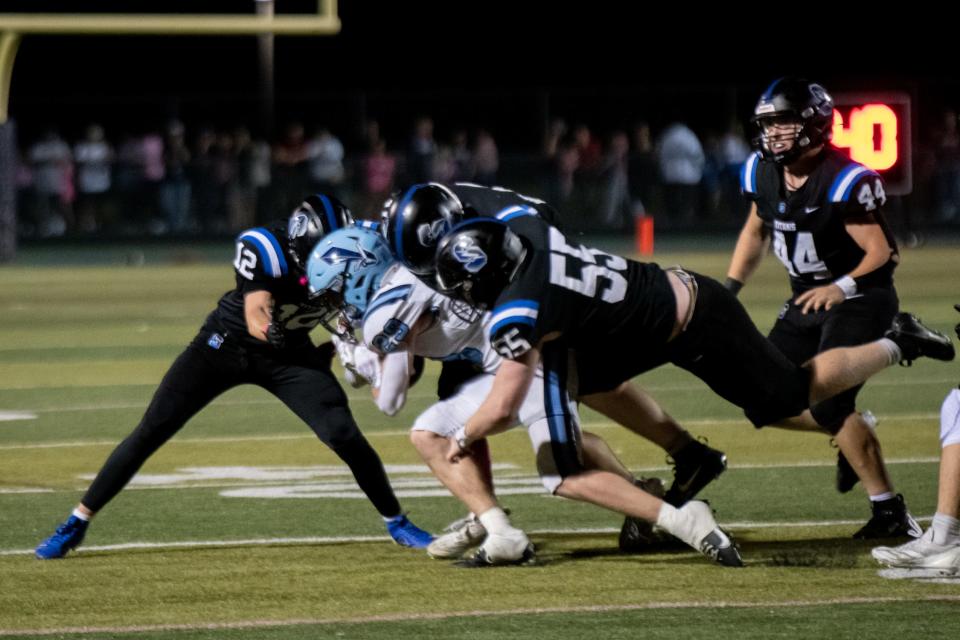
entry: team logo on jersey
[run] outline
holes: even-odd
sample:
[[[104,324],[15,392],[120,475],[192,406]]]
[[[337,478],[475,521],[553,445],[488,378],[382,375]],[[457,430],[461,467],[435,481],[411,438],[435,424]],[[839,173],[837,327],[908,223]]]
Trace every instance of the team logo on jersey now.
[[[453,249],[453,254],[456,260],[462,264],[469,273],[476,273],[486,265],[488,260],[487,256],[483,250],[478,246],[472,237],[465,237],[456,244]]]
[[[288,236],[292,239],[302,237],[307,233],[309,226],[309,217],[305,214],[301,213],[292,216],[288,224]]]
[[[213,333],[208,340],[207,345],[214,349],[219,349],[222,345],[224,341],[223,337],[217,333]]]
[[[782,214],[786,212],[786,203],[782,201],[778,203],[778,211],[781,215]]]
[[[341,264],[345,265],[344,270],[349,271],[353,262],[359,268],[377,264],[378,260],[377,256],[373,253],[357,243],[356,246],[356,251],[340,247],[330,247],[320,258],[329,265],[337,265]]]
[[[440,218],[431,223],[425,223],[420,225],[417,229],[417,236],[421,245],[425,247],[431,247],[436,245],[439,238],[449,230],[449,224],[446,219]]]

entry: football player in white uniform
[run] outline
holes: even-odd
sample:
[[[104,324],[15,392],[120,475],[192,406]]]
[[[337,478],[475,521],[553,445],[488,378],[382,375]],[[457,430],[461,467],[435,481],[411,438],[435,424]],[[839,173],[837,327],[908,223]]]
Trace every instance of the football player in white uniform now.
[[[941,431],[940,436],[941,450],[937,509],[930,527],[917,539],[895,547],[877,547],[872,550],[872,555],[878,562],[892,567],[934,572],[943,575],[960,575],[960,389],[955,388],[946,397],[941,406]],[[960,339],[960,323],[954,329]],[[960,312],[960,303],[954,308]]]

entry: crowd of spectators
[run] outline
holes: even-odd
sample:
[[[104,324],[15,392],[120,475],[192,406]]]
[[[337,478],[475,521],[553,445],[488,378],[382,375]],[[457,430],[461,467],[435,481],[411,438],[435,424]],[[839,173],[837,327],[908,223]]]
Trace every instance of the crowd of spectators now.
[[[116,133],[92,123],[78,139],[67,142],[54,127],[32,140],[22,140],[17,177],[20,236],[38,238],[71,235],[224,235],[287,214],[306,193],[322,191],[341,197],[359,217],[375,219],[385,198],[398,186],[426,181],[468,181],[489,186],[498,184],[543,198],[557,207],[570,231],[628,231],[638,216],[653,216],[659,229],[697,230],[702,227],[738,227],[747,209],[739,190],[739,169],[751,150],[748,138],[738,121],[723,129],[698,131],[679,121],[655,130],[642,120],[629,129],[599,130],[557,118],[546,127],[542,148],[502,153],[491,130],[458,128],[437,136],[432,118],[422,117],[413,122],[406,140],[385,140],[377,121],[371,121],[346,146],[336,131],[289,122],[273,141],[255,136],[245,127],[189,126],[174,120],[158,131]],[[960,134],[956,112],[947,111],[914,162],[916,200],[933,222],[960,223]]]

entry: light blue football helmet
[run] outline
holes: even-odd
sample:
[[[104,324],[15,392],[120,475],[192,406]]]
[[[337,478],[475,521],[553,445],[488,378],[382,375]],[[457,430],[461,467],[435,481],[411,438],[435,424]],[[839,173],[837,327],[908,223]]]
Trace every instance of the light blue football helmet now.
[[[369,301],[378,288],[381,280],[387,269],[395,263],[387,244],[379,233],[372,229],[356,226],[336,230],[323,237],[314,247],[308,259],[306,271],[311,299],[326,305],[336,305],[353,327],[358,328]]]

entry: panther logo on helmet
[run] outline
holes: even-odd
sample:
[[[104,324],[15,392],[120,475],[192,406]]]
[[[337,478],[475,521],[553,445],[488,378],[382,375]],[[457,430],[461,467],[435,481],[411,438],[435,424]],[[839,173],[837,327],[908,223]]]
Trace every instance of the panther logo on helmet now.
[[[471,273],[477,273],[488,263],[488,258],[486,254],[476,243],[473,237],[465,237],[453,247],[453,254],[456,260],[464,265],[464,268]]]
[[[449,230],[450,226],[449,222],[444,218],[440,218],[430,223],[421,224],[417,229],[417,236],[421,245],[425,247],[431,247],[435,246],[440,238]]]
[[[357,263],[357,268],[361,268],[377,264],[378,260],[377,256],[373,253],[357,243],[356,246],[357,251],[353,251],[338,247],[331,247],[319,257],[329,265],[345,264],[345,271],[351,271],[351,263]]]
[[[288,225],[288,237],[292,239],[304,236],[309,231],[309,219],[307,215],[303,213],[296,213],[290,217]]]

